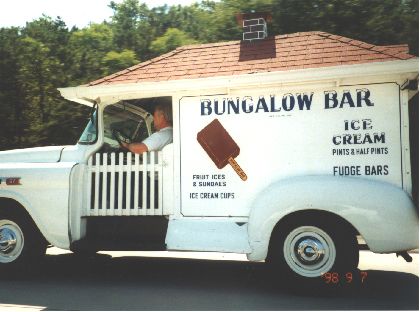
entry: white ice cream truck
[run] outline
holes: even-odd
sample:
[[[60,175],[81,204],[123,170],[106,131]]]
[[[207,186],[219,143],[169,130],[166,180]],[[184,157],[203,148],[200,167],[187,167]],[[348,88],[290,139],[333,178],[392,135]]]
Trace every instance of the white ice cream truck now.
[[[418,248],[418,214],[412,199],[408,107],[411,96],[417,92],[410,82],[418,76],[418,59],[262,73],[138,83],[102,84],[59,89],[64,98],[92,107],[91,119],[76,146],[43,147],[0,152],[0,268],[11,270],[44,254],[46,247],[50,245],[80,253],[102,250],[161,250],[222,252],[246,254],[250,261],[266,261],[293,274],[310,280],[328,272],[354,269],[358,266],[359,251],[358,238],[374,253],[399,253],[408,258],[406,251]],[[173,112],[173,142],[160,151],[133,154],[120,149],[118,139],[140,142],[153,132],[152,106],[169,102]]]

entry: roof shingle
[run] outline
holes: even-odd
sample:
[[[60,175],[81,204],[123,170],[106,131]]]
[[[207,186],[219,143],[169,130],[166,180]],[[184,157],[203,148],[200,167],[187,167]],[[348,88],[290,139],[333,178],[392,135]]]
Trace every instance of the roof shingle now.
[[[93,81],[88,85],[113,84],[160,81],[183,79],[188,79],[239,74],[249,74],[257,72],[285,71],[290,70],[366,63],[408,59],[416,57],[408,53],[408,45],[377,46],[353,39],[318,31],[281,35],[250,43],[239,41],[224,42],[184,46],[155,58],[131,67],[106,77]]]

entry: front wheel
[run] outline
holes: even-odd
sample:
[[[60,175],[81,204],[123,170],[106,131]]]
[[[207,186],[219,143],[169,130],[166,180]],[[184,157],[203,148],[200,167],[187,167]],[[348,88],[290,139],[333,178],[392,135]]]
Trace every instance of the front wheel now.
[[[328,272],[350,272],[356,269],[358,264],[358,249],[356,237],[348,232],[344,231],[337,225],[333,226],[322,222],[311,222],[304,224],[293,223],[286,225],[284,224],[279,226],[274,233],[270,245],[270,252],[267,260],[275,269],[279,269],[290,277],[304,278],[307,280],[321,277]]]
[[[0,211],[0,269],[4,268],[32,263],[46,253],[46,243],[45,241],[31,220],[27,217],[12,210]]]

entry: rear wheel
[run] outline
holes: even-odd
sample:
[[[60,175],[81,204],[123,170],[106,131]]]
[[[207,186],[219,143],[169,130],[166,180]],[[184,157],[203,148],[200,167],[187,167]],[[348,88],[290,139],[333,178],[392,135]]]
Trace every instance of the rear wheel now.
[[[331,237],[324,231],[320,228],[313,226],[301,226],[296,228],[286,235],[283,245],[283,250],[284,260],[290,269],[300,276],[307,277],[318,277],[331,270],[335,262],[337,255],[335,245]]]
[[[318,279],[326,273],[331,272],[342,274],[353,271],[357,268],[359,257],[357,241],[355,236],[346,231],[336,223],[332,225],[330,223],[316,221],[302,223],[296,222],[292,222],[288,224],[280,224],[274,232],[270,245],[270,251],[267,259],[270,264],[276,271],[280,271],[288,277],[303,279],[308,281]]]
[[[0,268],[24,265],[28,264],[40,259],[40,257],[44,255],[46,250],[46,243],[42,236],[37,229],[30,218],[13,210],[0,210]]]

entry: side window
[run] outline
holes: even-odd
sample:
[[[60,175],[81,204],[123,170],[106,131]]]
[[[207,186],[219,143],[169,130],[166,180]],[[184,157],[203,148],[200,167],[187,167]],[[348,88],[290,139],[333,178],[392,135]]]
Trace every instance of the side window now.
[[[104,142],[114,147],[118,147],[119,145],[115,138],[115,133],[117,130],[120,134],[122,136],[130,142],[140,142],[144,140],[149,135],[147,125],[141,113],[137,114],[134,109],[125,109],[124,105],[117,105],[119,104],[106,107],[104,111]]]

